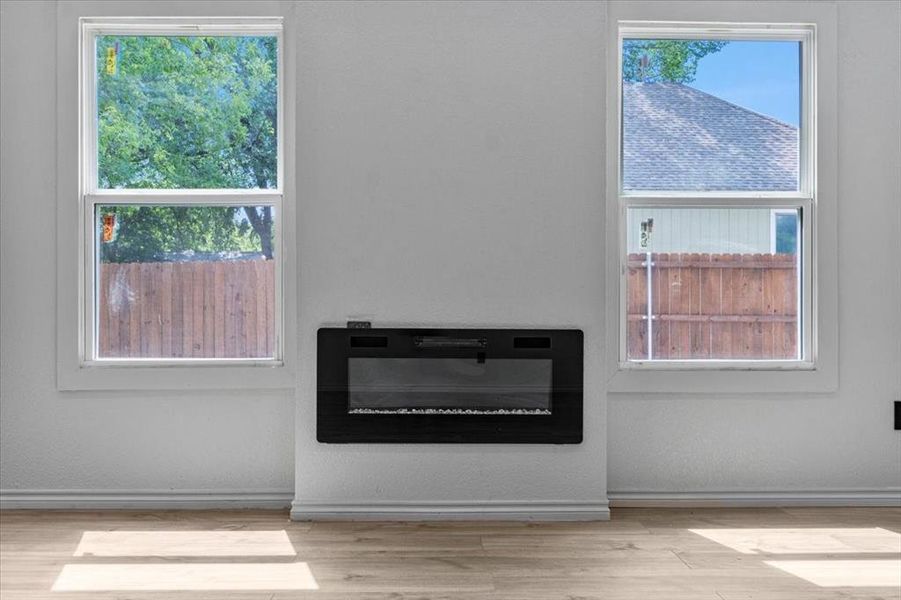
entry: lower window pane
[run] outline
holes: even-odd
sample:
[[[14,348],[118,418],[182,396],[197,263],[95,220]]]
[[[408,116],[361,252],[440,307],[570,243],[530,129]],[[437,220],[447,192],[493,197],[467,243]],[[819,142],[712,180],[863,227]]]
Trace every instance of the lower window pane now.
[[[95,207],[96,277],[95,311],[98,358],[274,358],[276,343],[275,318],[275,208],[268,206],[229,207],[213,206],[149,206],[123,205]]]
[[[800,211],[796,209],[742,208],[630,208],[627,213],[627,238],[628,254],[626,309],[626,347],[628,360],[796,360],[800,358]]]

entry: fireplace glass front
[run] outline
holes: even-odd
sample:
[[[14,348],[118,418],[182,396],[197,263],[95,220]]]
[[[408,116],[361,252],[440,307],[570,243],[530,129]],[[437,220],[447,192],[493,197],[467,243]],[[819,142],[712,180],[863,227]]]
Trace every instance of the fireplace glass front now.
[[[349,412],[353,414],[522,414],[546,415],[551,413],[552,360],[544,358],[412,358],[350,357],[348,361]]]

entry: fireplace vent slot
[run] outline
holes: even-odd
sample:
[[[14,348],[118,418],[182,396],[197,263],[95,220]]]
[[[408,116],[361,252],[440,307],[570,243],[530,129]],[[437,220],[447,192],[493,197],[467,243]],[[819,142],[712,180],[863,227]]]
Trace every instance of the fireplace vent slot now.
[[[551,341],[549,337],[514,337],[513,344],[514,348],[526,349],[545,348],[551,348]]]
[[[350,341],[350,346],[356,348],[384,348],[388,346],[388,338],[385,336],[351,336]]]

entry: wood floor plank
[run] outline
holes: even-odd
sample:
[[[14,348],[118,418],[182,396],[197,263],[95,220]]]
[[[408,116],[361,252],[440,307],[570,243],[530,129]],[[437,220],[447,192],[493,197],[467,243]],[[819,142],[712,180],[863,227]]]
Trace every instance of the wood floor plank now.
[[[795,508],[783,509],[615,509],[610,523],[464,522],[384,523],[370,522],[291,522],[284,511],[0,511],[0,599],[5,600],[161,600],[506,600],[854,600],[901,600],[901,572],[898,586],[869,585],[865,576],[838,577],[858,564],[873,567],[901,559],[901,509]],[[828,576],[819,581],[854,581],[855,587],[824,587],[815,583],[825,568]],[[309,574],[309,585],[293,580],[295,573]]]

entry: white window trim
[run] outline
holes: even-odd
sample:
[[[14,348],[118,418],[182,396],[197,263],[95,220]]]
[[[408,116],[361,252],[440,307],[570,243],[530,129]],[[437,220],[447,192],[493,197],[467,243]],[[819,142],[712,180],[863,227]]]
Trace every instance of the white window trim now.
[[[147,17],[118,16],[90,17],[84,14],[96,5],[87,1],[62,4],[58,13],[58,249],[57,300],[58,304],[57,385],[62,390],[129,389],[151,389],[294,388],[296,309],[294,178],[293,169],[284,168],[294,162],[294,43],[285,33],[285,15],[251,14],[245,17],[198,15]],[[202,32],[207,35],[274,35],[278,45],[278,188],[271,190],[103,190],[96,187],[96,131],[92,125],[94,112],[93,49],[93,36],[100,34],[137,34],[145,31],[166,36]],[[154,358],[96,359],[93,297],[85,292],[94,289],[94,231],[93,208],[96,203],[142,204],[267,205],[275,207],[275,256],[276,350],[274,358],[256,359],[189,358],[177,359]],[[230,14],[226,5],[218,9]],[[184,11],[197,10],[185,5]]]
[[[835,7],[788,2],[773,11],[774,23],[758,24],[759,15],[738,3],[726,3],[703,11],[688,2],[665,3],[612,2],[608,16],[607,123],[607,338],[608,390],[612,392],[712,392],[738,392],[825,391],[837,388],[837,334],[835,302],[835,181]],[[623,192],[621,188],[621,50],[623,37],[660,37],[663,29],[667,37],[753,39],[792,39],[803,41],[801,149],[799,191],[792,193],[694,192]],[[673,206],[801,208],[805,231],[802,240],[802,296],[800,313],[804,329],[800,337],[805,353],[801,360],[694,360],[630,361],[625,359],[625,317],[620,308],[625,305],[626,206]]]
[[[756,208],[770,206],[798,208],[804,216],[811,215],[816,195],[815,174],[815,129],[813,125],[816,112],[815,83],[815,26],[780,24],[764,26],[757,24],[736,24],[620,22],[617,34],[617,81],[622,81],[622,47],[625,39],[710,39],[794,41],[802,43],[801,76],[801,114],[799,148],[799,189],[795,192],[732,192],[628,191],[622,187],[622,157],[617,159],[617,174],[620,203],[620,254],[623,261],[627,258],[626,215],[628,208],[638,206],[680,208]],[[800,359],[775,360],[720,359],[672,360],[631,360],[627,358],[626,312],[621,310],[619,360],[621,369],[810,369],[814,367],[813,327],[801,325],[812,322],[812,267],[810,243],[815,226],[812,219],[805,219],[801,248],[799,315]],[[619,149],[622,143],[622,86],[618,85],[617,113]],[[626,267],[624,261],[620,270],[620,307],[626,304]]]

